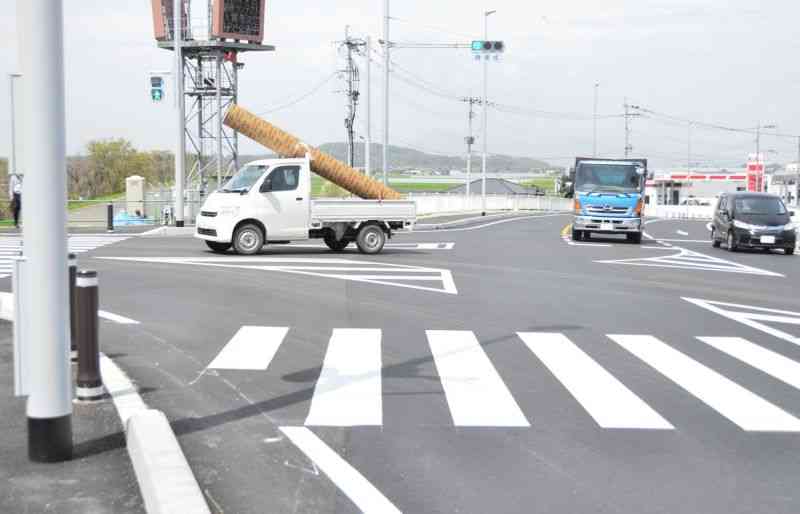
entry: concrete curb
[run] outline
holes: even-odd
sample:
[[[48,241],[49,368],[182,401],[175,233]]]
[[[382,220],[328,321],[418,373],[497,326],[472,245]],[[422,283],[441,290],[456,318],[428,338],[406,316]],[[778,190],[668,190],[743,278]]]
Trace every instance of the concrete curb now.
[[[177,439],[164,413],[147,407],[137,392],[135,387],[125,373],[108,357],[101,353],[101,368],[104,384],[112,398],[125,430],[127,448],[148,514],[168,514],[175,513],[210,514],[209,507],[181,449]]]

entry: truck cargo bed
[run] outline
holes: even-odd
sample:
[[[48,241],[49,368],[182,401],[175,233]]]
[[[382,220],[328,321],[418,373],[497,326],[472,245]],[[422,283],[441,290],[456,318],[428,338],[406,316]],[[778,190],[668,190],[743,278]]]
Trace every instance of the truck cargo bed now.
[[[374,220],[381,221],[395,221],[414,222],[416,217],[416,203],[412,200],[374,200],[352,199],[313,199],[311,203],[311,223],[339,222],[366,221]]]

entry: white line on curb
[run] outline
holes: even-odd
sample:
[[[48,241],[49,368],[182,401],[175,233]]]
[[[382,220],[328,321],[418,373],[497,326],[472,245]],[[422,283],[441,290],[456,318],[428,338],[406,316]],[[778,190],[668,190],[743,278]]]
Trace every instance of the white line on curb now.
[[[325,473],[329,478],[356,506],[363,513],[377,513],[384,514],[401,512],[377,489],[361,474],[306,427],[280,427],[281,432],[285,434],[298,448]]]

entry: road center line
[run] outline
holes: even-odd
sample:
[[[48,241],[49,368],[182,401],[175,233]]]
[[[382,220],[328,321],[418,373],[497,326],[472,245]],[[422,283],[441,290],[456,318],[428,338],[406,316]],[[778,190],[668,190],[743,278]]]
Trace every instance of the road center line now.
[[[288,437],[290,441],[321,469],[336,486],[352,501],[360,511],[369,514],[373,513],[386,514],[398,513],[402,512],[387,499],[360,473],[329,447],[306,427],[280,427],[281,432]]]

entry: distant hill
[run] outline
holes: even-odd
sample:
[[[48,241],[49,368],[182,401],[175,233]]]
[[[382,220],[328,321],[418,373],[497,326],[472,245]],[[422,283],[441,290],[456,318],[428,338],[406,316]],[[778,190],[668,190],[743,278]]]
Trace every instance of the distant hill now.
[[[389,145],[388,150],[388,158],[391,170],[395,171],[408,170],[439,171],[464,170],[466,165],[464,156],[447,156],[431,154],[404,147]],[[518,157],[503,155],[492,155],[488,162],[488,172],[525,173],[553,168],[546,162],[526,157]],[[320,146],[319,149],[342,161],[346,160],[346,145],[342,143],[327,143]],[[372,163],[371,167],[375,170],[382,170],[382,148],[380,144],[373,144],[371,150]],[[364,167],[364,145],[359,143],[356,147],[355,163],[357,167]],[[475,152],[473,158],[473,170],[480,170],[480,152]],[[246,162],[267,156],[241,156],[240,161]]]

